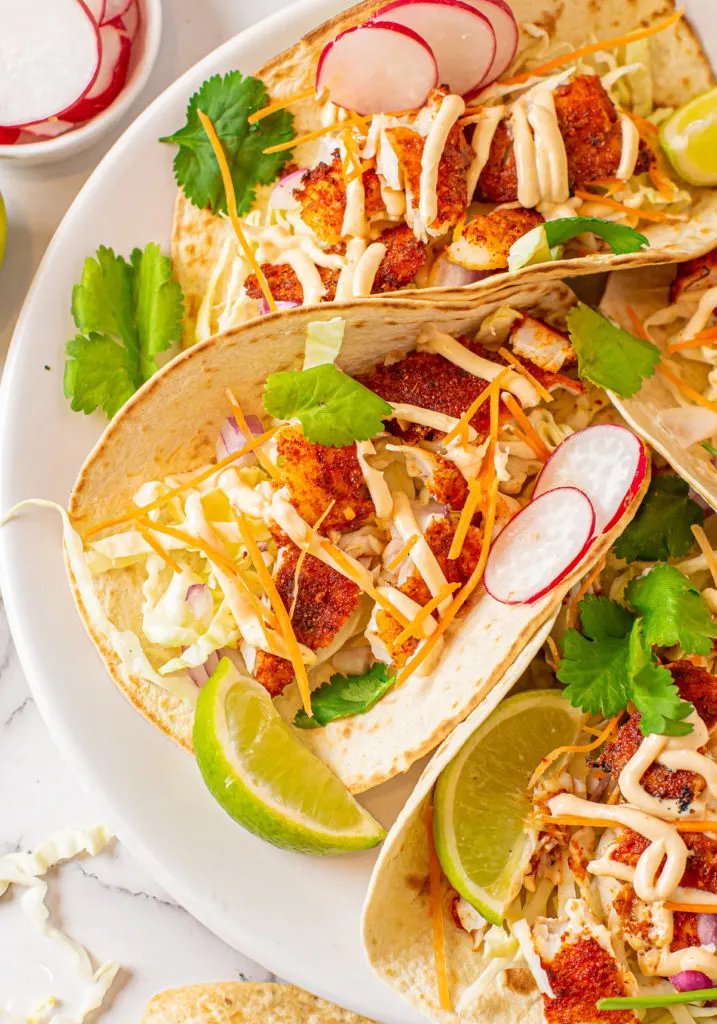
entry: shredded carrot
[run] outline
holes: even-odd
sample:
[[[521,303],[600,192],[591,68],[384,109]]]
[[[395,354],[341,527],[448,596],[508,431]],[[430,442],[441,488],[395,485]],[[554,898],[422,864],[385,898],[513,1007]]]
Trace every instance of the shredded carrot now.
[[[633,328],[635,330],[636,336],[643,340],[648,341],[650,340],[647,330],[642,321],[638,316],[633,306],[627,304],[626,309]]]
[[[484,464],[490,473],[494,472],[494,457],[500,425],[499,410],[500,391],[494,380],[494,385],[491,391],[489,406],[490,414],[490,423],[489,434],[492,444],[488,450],[489,457]]]
[[[258,110],[247,118],[247,123],[252,124],[256,123],[261,119],[298,102],[316,95],[315,86],[301,92],[280,100],[273,101],[264,107]]]
[[[505,367],[476,398],[462,415],[455,425],[442,440],[442,446],[445,447],[468,427],[472,418],[485,401],[489,400],[493,390],[499,389],[501,385],[511,372],[510,367]]]
[[[668,900],[664,904],[664,910],[692,913],[708,913],[713,914],[717,913],[717,903],[692,903]]]
[[[308,553],[312,542],[320,527],[335,504],[336,499],[332,499],[311,528],[307,541],[302,547],[297,562],[295,570],[292,599],[289,614],[290,619],[293,620],[298,596],[299,579],[305,558]]]
[[[544,401],[548,403],[553,402],[553,397],[547,390],[518,358],[505,347],[503,345],[498,351],[501,356],[520,374],[534,386],[540,397]]]
[[[391,562],[387,564],[386,569],[392,572],[399,566],[408,555],[416,543],[420,540],[421,536],[420,534],[415,534],[409,538],[400,551]]]
[[[211,120],[203,111],[198,111],[198,116],[214,152],[220,171],[225,191],[228,215],[245,258],[252,268],[270,311],[276,312],[277,307],[265,276],[247,240],[238,217],[235,192],[230,170],[224,150]]]
[[[223,469],[230,466],[240,458],[256,449],[274,436],[279,427],[273,427],[264,433],[255,437],[239,450],[229,455],[198,474],[149,503],[122,515],[99,523],[87,529],[82,535],[84,539],[115,526],[130,522],[145,516],[149,513],[190,488],[206,480]]]
[[[594,187],[607,188],[608,190],[607,195],[609,196],[624,189],[626,184],[624,180],[613,177],[607,177],[603,178],[597,179],[586,183],[586,187],[590,188]]]
[[[304,709],[307,715],[312,716],[311,695],[306,667],[286,608],[278,591],[244,514],[236,510],[236,518],[242,540],[247,549],[262,586],[267,594],[278,621],[280,631],[284,639],[295,674]]]
[[[362,135],[368,135],[369,127],[368,121],[372,120],[372,115],[364,116],[366,115],[360,115],[353,111],[349,111],[349,119],[356,127]]]
[[[341,131],[345,126],[340,122],[336,122],[301,136],[297,137],[289,141],[269,147],[263,151],[264,156],[284,151],[295,147],[315,139],[332,132]]]
[[[540,819],[541,822],[554,824],[580,827],[585,826],[600,828],[625,828],[624,824],[616,820],[596,818],[585,816],[562,815],[560,816],[548,816]],[[710,832],[717,833],[717,819],[712,821],[698,820],[694,821],[686,820],[679,820],[671,822],[678,832],[684,833],[701,832]]]
[[[712,327],[699,332],[692,337],[683,341],[673,343],[667,346],[666,352],[672,353],[687,349],[696,348],[717,341],[717,327]]]
[[[645,28],[599,42],[588,44],[525,72],[499,82],[500,86],[519,84],[535,76],[543,75],[557,68],[573,62],[583,57],[602,50],[611,49],[647,38],[671,27],[679,21],[684,12],[684,6],[665,19]]]
[[[320,542],[322,548],[340,567],[345,575],[359,586],[378,604],[389,614],[398,621],[401,626],[406,627],[409,623],[409,619],[371,584],[365,581],[359,582],[355,577],[355,573],[353,568],[342,550],[326,539]]]
[[[471,523],[479,504],[482,489],[479,479],[475,478],[468,483],[468,494],[465,502],[449,549],[448,558],[455,561],[460,555]],[[486,457],[492,457],[492,446],[490,444]]]
[[[577,614],[577,607],[579,603],[584,596],[603,570],[605,566],[606,556],[603,556],[584,580],[574,598],[570,600],[567,613],[567,625],[571,628],[574,624],[575,618]]]
[[[658,126],[646,118],[633,112],[623,111],[636,125],[643,141],[650,142],[654,141],[659,131]]]
[[[435,848],[433,833],[433,805],[429,803],[426,809],[426,829],[429,854],[429,911],[432,927],[434,960],[440,1008],[449,1012],[452,1008],[448,983],[445,949],[443,909],[441,886],[441,868]]]
[[[650,178],[661,197],[670,202],[675,195],[676,187],[672,181],[658,168],[654,164],[648,169],[648,174]]]
[[[547,446],[540,437],[514,397],[508,393],[503,393],[503,401],[517,421],[527,442],[541,461],[546,462],[550,456],[550,451]]]
[[[684,382],[663,363],[657,364],[657,370],[683,392],[688,397],[696,403],[717,413],[717,403],[712,402]]]
[[[704,556],[711,574],[715,587],[717,587],[717,559],[703,528],[699,525],[695,524],[690,528]]]
[[[700,331],[695,334],[691,340],[699,339],[703,341],[708,341],[717,340],[717,325]]]
[[[396,645],[400,646],[412,637],[421,637],[422,634],[421,627],[423,623],[435,610],[442,602],[460,587],[460,583],[446,583],[439,591],[427,604],[423,606],[406,628],[399,634],[396,640]]]
[[[546,641],[556,670],[560,663],[560,654],[556,642],[552,636],[548,636]]]
[[[138,523],[137,528],[146,542],[172,569],[175,573],[181,573],[181,568],[164,547],[156,538],[152,536],[151,531],[142,523]]]
[[[253,434],[247,423],[246,419],[239,403],[231,388],[227,388],[226,391],[227,398],[232,409],[233,414],[239,428],[247,439],[251,438]],[[280,479],[280,473],[271,461],[266,453],[257,448],[256,454],[259,462],[266,472],[274,479]]]
[[[357,142],[352,133],[354,126],[350,123],[346,123],[341,133],[342,139],[347,154],[342,167],[345,178],[349,173],[349,164],[353,166],[353,175],[351,181],[362,176],[363,172],[360,159]]]
[[[686,220],[686,215],[680,214],[671,214],[663,211],[647,210],[630,207],[611,198],[576,188],[574,194],[581,199],[621,211],[629,215],[638,217],[643,220],[658,222],[682,222]]]
[[[588,753],[596,749],[606,741],[617,721],[616,717],[610,720],[607,725],[592,743],[584,745],[570,745],[560,746],[556,748],[543,758],[533,774],[528,784],[529,789],[533,788],[551,764],[563,754],[568,753]]]

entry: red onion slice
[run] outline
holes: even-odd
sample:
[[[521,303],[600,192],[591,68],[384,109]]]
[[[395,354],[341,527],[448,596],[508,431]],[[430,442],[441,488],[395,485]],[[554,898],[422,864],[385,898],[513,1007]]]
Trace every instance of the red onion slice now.
[[[307,168],[302,168],[281,178],[273,187],[270,200],[270,207],[279,210],[295,210],[300,208],[300,204],[293,194],[307,170]]]
[[[234,417],[229,417],[222,427],[216,446],[217,462],[238,451],[245,446],[249,439],[239,427]],[[264,432],[264,428],[257,416],[250,415],[245,418],[253,436],[257,436]],[[256,459],[253,453],[249,453],[236,461],[238,465],[245,465]]]
[[[202,666],[187,668],[187,673],[197,687],[202,688],[207,682],[219,663],[219,654],[215,651],[210,655]]]
[[[211,621],[213,610],[213,600],[208,584],[193,584],[188,588],[186,596],[186,602],[195,618],[207,625]]]
[[[704,946],[713,944],[717,947],[717,914],[702,913],[697,915],[697,931],[700,944]]]
[[[670,977],[670,981],[677,990],[681,992],[687,992],[713,988],[713,982],[705,973],[695,970],[685,970]],[[713,916],[711,915],[699,915],[702,916]]]
[[[293,308],[299,307],[301,303],[294,301],[276,301],[275,303],[277,311],[282,311]],[[269,305],[266,299],[263,299],[262,302],[260,315],[268,315],[271,311]]]

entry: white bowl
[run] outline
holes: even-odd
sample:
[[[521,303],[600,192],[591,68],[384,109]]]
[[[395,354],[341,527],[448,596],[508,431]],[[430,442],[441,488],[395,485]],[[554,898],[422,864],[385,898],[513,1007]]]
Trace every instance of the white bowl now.
[[[134,42],[129,75],[124,88],[112,104],[84,125],[51,139],[18,145],[10,144],[0,145],[0,160],[7,159],[22,161],[29,165],[55,162],[88,148],[120,120],[144,88],[157,57],[161,37],[162,19],[161,0],[137,0],[141,14],[141,23],[138,36]]]

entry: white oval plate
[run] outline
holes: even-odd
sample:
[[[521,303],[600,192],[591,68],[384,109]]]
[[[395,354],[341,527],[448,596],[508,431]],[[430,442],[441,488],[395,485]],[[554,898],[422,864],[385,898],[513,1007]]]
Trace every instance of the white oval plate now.
[[[275,849],[246,832],[226,816],[206,791],[193,760],[141,718],[113,685],[80,622],[67,585],[62,557],[59,516],[33,509],[0,530],[0,573],[9,619],[24,670],[45,721],[74,769],[106,800],[108,824],[171,895],[220,937],[285,979],[386,1024],[414,1024],[419,1018],[373,976],[365,960],[359,933],[360,911],[375,855],[365,854],[327,860],[304,857]],[[233,38],[189,71],[152,104],[117,142],[81,191],[58,230],[40,266],[18,322],[0,390],[0,514],[28,496],[46,497],[65,505],[78,470],[103,429],[104,417],[72,413],[61,392],[64,344],[75,333],[70,313],[71,292],[85,259],[102,243],[124,254],[153,240],[168,246],[175,190],[172,172],[173,148],[156,141],[182,125],[188,98],[208,76],[238,68],[249,73],[343,7],[340,0],[303,0]],[[391,823],[417,776],[414,772],[371,793],[365,802],[386,826]]]

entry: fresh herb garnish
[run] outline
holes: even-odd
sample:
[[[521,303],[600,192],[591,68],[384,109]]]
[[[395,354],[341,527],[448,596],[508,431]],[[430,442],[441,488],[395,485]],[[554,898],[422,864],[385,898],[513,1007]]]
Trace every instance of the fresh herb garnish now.
[[[190,99],[185,127],[159,141],[175,143],[179,148],[174,161],[175,179],[189,200],[196,206],[203,209],[209,207],[214,213],[227,212],[226,197],[218,164],[210,142],[198,116],[199,109],[212,121],[229,163],[236,196],[238,214],[242,215],[251,209],[256,195],[256,186],[272,184],[293,153],[289,150],[265,155],[264,150],[278,144],[290,141],[294,137],[293,116],[286,110],[277,111],[250,125],[247,118],[270,103],[265,84],[259,79],[234,71],[223,77],[216,75],[206,81]]]
[[[368,440],[384,430],[383,420],[393,412],[391,406],[376,394],[331,364],[325,364],[301,371],[283,371],[269,376],[263,395],[263,406],[268,415],[285,420],[299,418],[305,436],[309,441],[327,446],[343,447],[360,440]]]
[[[692,725],[683,721],[693,707],[682,700],[669,670],[660,665],[653,650],[654,646],[670,647],[678,644],[686,654],[709,654],[717,630],[704,598],[674,566],[659,562],[645,575],[630,581],[625,595],[631,609],[603,596],[587,595],[579,604],[582,630],[569,629],[563,637],[563,654],[556,677],[566,686],[565,695],[573,705],[591,713],[611,717],[619,713],[632,701],[641,715],[642,734],[685,735],[692,731]]]
[[[334,720],[365,713],[371,709],[388,691],[395,684],[395,675],[390,675],[386,664],[376,662],[364,675],[354,676],[332,675],[330,680],[311,693],[312,718],[302,709],[297,712],[293,724],[300,728],[318,728]]]
[[[548,243],[552,248],[574,238],[583,233],[588,232],[595,234],[607,242],[614,254],[619,255],[636,252],[650,245],[649,238],[629,226],[598,218],[577,216],[579,217],[559,218],[545,222],[544,227]]]
[[[695,542],[691,530],[693,524],[703,525],[704,511],[689,495],[689,485],[679,477],[668,474],[660,474],[652,479],[646,496],[635,517],[615,543],[613,550],[616,556],[630,562],[639,560],[660,561],[670,557],[684,557]]]
[[[596,1004],[598,1010],[602,1011],[635,1009],[644,1008],[660,1008],[668,1006],[685,1004],[707,1000],[717,999],[717,988],[710,988],[698,990],[659,994],[652,996],[618,997],[608,997],[598,1000]]]
[[[702,441],[701,444],[702,446],[712,457],[717,458],[717,449],[706,441]]]
[[[637,338],[614,324],[594,309],[581,302],[568,313],[567,324],[572,344],[578,358],[578,370],[579,376],[624,398],[634,395],[641,387],[643,380],[652,376],[660,359],[660,349],[650,342]]]
[[[81,333],[67,343],[64,377],[64,392],[74,411],[92,412],[101,406],[110,418],[158,368],[156,356],[180,338],[183,312],[182,288],[173,280],[171,259],[162,255],[158,245],[149,243],[144,250],[134,249],[128,262],[109,248],[99,247],[95,258],[85,259],[81,282],[73,288],[72,311],[76,326]]]

